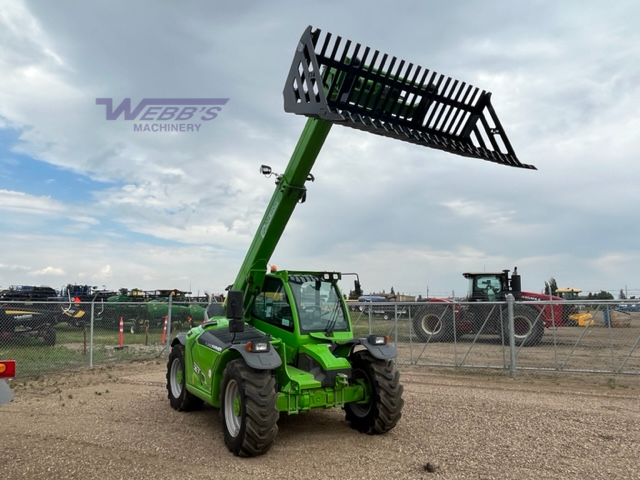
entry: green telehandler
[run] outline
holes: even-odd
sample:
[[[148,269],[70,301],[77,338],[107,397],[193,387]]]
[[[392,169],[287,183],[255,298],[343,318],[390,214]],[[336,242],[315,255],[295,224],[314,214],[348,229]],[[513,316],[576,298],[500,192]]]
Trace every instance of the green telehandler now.
[[[348,308],[338,284],[343,274],[329,271],[306,271],[268,270],[268,263],[297,204],[306,201],[306,182],[313,180],[311,170],[333,123],[461,155],[532,170],[536,168],[519,162],[490,103],[490,93],[458,81],[320,31],[309,26],[300,39],[284,89],[284,111],[309,117],[284,174],[276,174],[276,188],[225,303],[209,305],[203,324],[173,338],[167,368],[167,390],[171,407],[182,412],[197,409],[205,403],[219,409],[225,444],[234,455],[255,456],[266,453],[276,440],[278,415],[338,407],[343,408],[350,427],[367,434],[383,434],[394,428],[402,416],[403,390],[395,362],[397,349],[385,335],[354,336]],[[261,166],[262,174],[274,175],[270,167]]]

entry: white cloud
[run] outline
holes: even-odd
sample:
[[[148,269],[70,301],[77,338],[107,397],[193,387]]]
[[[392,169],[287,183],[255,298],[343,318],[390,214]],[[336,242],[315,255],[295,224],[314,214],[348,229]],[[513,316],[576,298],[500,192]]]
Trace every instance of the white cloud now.
[[[282,112],[282,87],[297,40],[309,21],[307,12],[291,10],[285,1],[246,10],[243,5],[183,4],[168,1],[127,3],[127,15],[122,15],[123,2],[37,2],[0,1],[0,128],[18,131],[18,143],[4,146],[0,168],[0,222],[8,233],[0,239],[0,247],[14,267],[0,266],[12,284],[28,280],[27,272],[40,272],[41,281],[107,283],[112,287],[177,288],[219,289],[232,282],[273,190],[273,179],[263,179],[256,170],[261,163],[283,172],[306,119]],[[584,290],[640,284],[633,262],[637,257],[637,174],[640,35],[633,21],[638,15],[638,6],[542,1],[528,6],[500,0],[488,9],[484,2],[470,2],[463,8],[432,2],[410,2],[371,9],[367,3],[334,4],[314,17],[314,25],[493,92],[492,102],[521,161],[539,166],[538,172],[515,170],[398,142],[334,125],[313,170],[316,181],[308,185],[307,202],[295,211],[272,260],[281,267],[358,270],[366,287],[415,293],[464,289],[463,270],[520,268],[527,288],[537,290],[550,275]],[[213,97],[231,98],[219,116],[196,134],[145,134],[133,132],[131,121],[106,121],[104,107],[95,105],[95,98],[131,99],[134,104],[146,97]],[[56,194],[39,194],[13,182],[12,174],[21,164],[19,152],[101,183],[77,201],[53,175],[41,182],[59,188]]]
[[[45,276],[49,277],[56,276],[61,276],[65,275],[65,269],[48,266],[47,267],[37,270],[29,272],[28,275],[35,276]]]
[[[20,192],[5,190],[0,190],[0,210],[4,210],[21,213],[43,215],[49,215],[53,214],[58,215],[62,214],[64,210],[64,205],[48,197],[37,197]]]

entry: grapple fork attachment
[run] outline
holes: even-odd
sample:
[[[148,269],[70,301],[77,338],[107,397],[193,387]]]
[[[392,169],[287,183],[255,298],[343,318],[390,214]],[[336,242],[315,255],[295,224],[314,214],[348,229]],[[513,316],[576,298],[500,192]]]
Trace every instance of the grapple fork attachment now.
[[[491,104],[491,94],[473,86],[396,58],[331,35],[309,26],[302,35],[284,89],[284,111],[321,119],[377,134],[469,157],[477,158],[519,168],[536,169],[533,165],[522,164],[518,159]]]

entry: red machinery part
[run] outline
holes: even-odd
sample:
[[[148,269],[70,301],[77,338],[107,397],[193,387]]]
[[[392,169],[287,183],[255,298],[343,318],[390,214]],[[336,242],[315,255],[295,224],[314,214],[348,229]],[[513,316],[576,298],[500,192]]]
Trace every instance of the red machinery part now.
[[[16,370],[16,362],[13,360],[0,360],[0,378],[14,378]]]

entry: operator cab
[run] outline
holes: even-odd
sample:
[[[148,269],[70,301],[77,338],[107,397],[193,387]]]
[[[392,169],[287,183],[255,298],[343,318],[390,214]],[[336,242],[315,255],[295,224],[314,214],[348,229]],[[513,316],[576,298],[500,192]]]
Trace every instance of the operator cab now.
[[[556,295],[566,300],[580,300],[581,289],[571,288],[558,288],[556,291]]]
[[[290,293],[288,293],[283,279],[276,275],[267,275],[262,291],[255,297],[251,308],[252,316],[258,319],[288,331],[295,331],[295,320],[294,313],[297,312],[300,333],[319,332],[348,331],[349,327],[337,283],[339,275],[334,273],[306,274],[289,274],[287,280]]]
[[[483,272],[481,273],[464,273],[463,276],[469,280],[468,286],[467,299],[470,301],[501,301],[505,299],[505,294],[509,292],[508,277],[504,272]]]
[[[507,293],[512,293],[516,300],[521,300],[521,278],[515,267],[513,273],[509,278],[509,270],[503,270],[500,272],[490,272],[464,273],[463,276],[469,280],[467,296],[467,301],[504,301]]]

